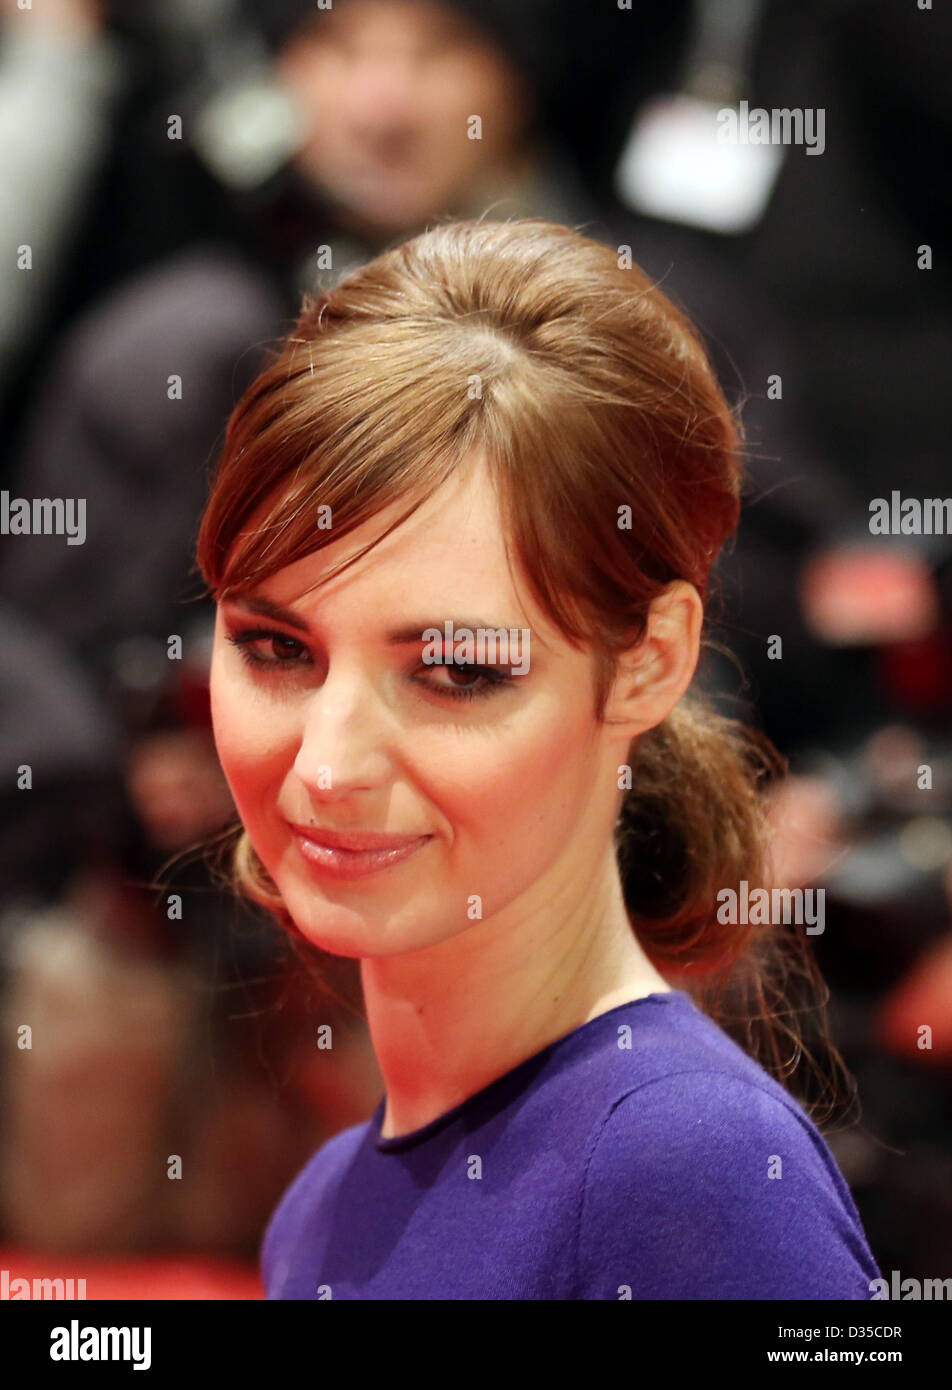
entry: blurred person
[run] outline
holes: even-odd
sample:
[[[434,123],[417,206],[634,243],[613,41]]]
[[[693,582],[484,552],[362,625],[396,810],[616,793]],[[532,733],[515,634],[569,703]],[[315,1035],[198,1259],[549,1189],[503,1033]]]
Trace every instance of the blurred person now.
[[[697,668],[710,566],[739,519],[740,460],[735,422],[693,328],[644,273],[599,242],[551,222],[481,220],[435,227],[308,298],[283,344],[235,408],[199,535],[197,561],[218,608],[210,680],[216,746],[242,821],[233,859],[237,883],[303,946],[359,961],[367,1020],[387,1089],[372,1117],[319,1148],[270,1219],[261,1257],[269,1297],[497,1299],[679,1298],[869,1298],[879,1274],[850,1195],[784,1061],[790,1040],[782,1019],[821,1007],[803,928],[724,916],[718,885],[770,882],[758,781],[779,767],[770,749],[687,694]],[[786,994],[795,957],[812,996],[800,1010]],[[476,622],[505,639],[490,655],[472,642]],[[459,1183],[481,1153],[477,1198],[466,1200]],[[770,1183],[769,1155],[783,1154],[783,1182]]]
[[[45,0],[25,10],[14,0],[2,0],[0,7],[0,136],[3,154],[0,164],[0,241],[9,250],[0,263],[0,394],[11,390],[17,367],[38,334],[75,232],[111,141],[111,121],[128,76],[128,64],[121,48],[104,24],[105,0]]]
[[[275,56],[276,74],[302,113],[305,135],[294,162],[310,187],[323,193],[337,220],[371,245],[418,228],[433,216],[454,213],[478,215],[501,198],[543,208],[573,201],[558,190],[570,173],[564,164],[555,176],[555,152],[546,146],[541,118],[545,97],[564,67],[556,30],[546,29],[560,14],[550,0],[531,0],[517,8],[492,0],[345,0],[327,11],[314,13],[281,44]],[[269,6],[261,15],[272,44],[286,33]],[[284,6],[302,17],[306,6]]]
[[[109,864],[115,853],[114,828],[127,808],[123,787],[123,749],[121,735],[81,665],[55,639],[18,610],[0,603],[0,644],[4,653],[0,681],[0,765],[4,769],[3,818],[0,840],[0,913],[53,903],[67,887],[70,871],[80,864]],[[76,815],[76,797],[82,788],[82,815]]]
[[[751,104],[824,109],[829,137],[822,159],[789,153],[761,222],[726,248],[787,326],[796,387],[809,426],[840,478],[846,496],[798,578],[803,616],[832,686],[849,683],[825,721],[820,707],[807,743],[855,747],[898,718],[924,731],[943,719],[952,697],[948,668],[948,630],[941,618],[937,579],[952,557],[952,534],[870,535],[871,501],[894,492],[920,498],[949,494],[944,393],[952,351],[952,282],[944,257],[934,251],[947,240],[952,210],[944,181],[934,176],[952,146],[946,55],[952,42],[952,14],[945,8],[896,7],[885,0],[813,0],[800,8],[767,5],[752,61]],[[931,693],[903,700],[928,666],[933,672]],[[809,712],[823,704],[820,679]]]
[[[952,36],[949,11],[897,7],[886,0],[811,0],[795,7],[755,1],[696,0],[672,13],[672,53],[651,84],[629,86],[628,141],[615,151],[614,194],[638,227],[684,244],[690,254],[740,278],[768,321],[782,324],[783,361],[766,342],[756,344],[749,381],[776,383],[765,411],[785,415],[792,405],[815,464],[797,481],[796,456],[781,485],[793,481],[809,529],[781,544],[750,510],[737,553],[722,566],[731,606],[741,617],[733,647],[748,674],[751,699],[771,737],[795,759],[817,748],[855,747],[901,713],[882,671],[906,665],[909,683],[926,657],[943,672],[945,639],[937,619],[936,571],[949,559],[949,535],[870,536],[869,502],[898,488],[921,497],[948,490],[943,485],[944,394],[952,314],[948,267],[932,250],[943,243],[949,222],[948,190],[933,176],[951,136],[945,56]],[[827,133],[822,151],[749,142],[715,188],[718,219],[689,176],[724,151],[717,138],[717,120],[743,100],[753,111],[817,114]],[[768,653],[772,634],[783,636],[783,664]],[[936,713],[950,694],[944,680],[931,701]],[[607,19],[619,40],[628,12]]]

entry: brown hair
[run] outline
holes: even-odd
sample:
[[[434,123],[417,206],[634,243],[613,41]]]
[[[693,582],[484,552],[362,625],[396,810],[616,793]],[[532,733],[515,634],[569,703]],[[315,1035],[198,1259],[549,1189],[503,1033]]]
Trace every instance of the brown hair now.
[[[743,476],[741,432],[691,323],[627,256],[576,231],[539,219],[470,221],[438,225],[304,299],[298,322],[236,405],[197,542],[197,565],[215,598],[246,589],[396,503],[407,504],[387,535],[433,493],[474,447],[484,450],[498,492],[511,558],[514,549],[542,609],[573,646],[589,645],[594,657],[595,717],[602,718],[616,657],[642,638],[651,601],[674,579],[688,580],[707,603],[710,566],[739,521]],[[717,891],[724,887],[769,886],[769,848],[763,791],[786,763],[760,733],[718,713],[690,691],[664,721],[635,741],[631,785],[622,802],[616,837],[625,901],[645,953],[820,1120],[810,1086],[851,1080],[828,1037],[825,989],[801,926],[728,924],[717,921]],[[294,925],[245,833],[240,833],[232,862],[237,886],[292,930]],[[806,1044],[800,1016],[812,1015],[813,1039],[826,1054],[825,1076]],[[317,507],[330,506],[333,530],[316,529]],[[257,508],[265,508],[260,526],[246,527]]]

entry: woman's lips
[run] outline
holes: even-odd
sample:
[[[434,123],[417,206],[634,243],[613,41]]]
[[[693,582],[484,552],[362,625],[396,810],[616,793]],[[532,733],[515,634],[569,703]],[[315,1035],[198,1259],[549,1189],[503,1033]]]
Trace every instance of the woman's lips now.
[[[356,832],[334,832],[291,824],[290,828],[299,852],[308,864],[336,878],[343,880],[355,880],[400,863],[412,856],[432,837],[428,835],[416,836],[401,836]]]

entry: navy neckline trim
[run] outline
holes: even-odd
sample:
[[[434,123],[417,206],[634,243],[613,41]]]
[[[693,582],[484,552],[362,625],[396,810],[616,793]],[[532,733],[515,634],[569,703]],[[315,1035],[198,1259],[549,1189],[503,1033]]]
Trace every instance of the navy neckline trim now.
[[[423,1142],[453,1122],[472,1106],[478,1103],[497,1089],[512,1082],[523,1070],[540,1061],[614,1015],[647,1003],[668,1003],[677,1000],[693,1005],[691,998],[683,989],[656,992],[623,1002],[587,1021],[565,1035],[554,1040],[543,1048],[424,1126],[399,1136],[382,1137],[380,1132],[385,1111],[386,1093],[380,1100],[369,1123],[371,1138],[377,1150],[384,1153],[399,1151]]]

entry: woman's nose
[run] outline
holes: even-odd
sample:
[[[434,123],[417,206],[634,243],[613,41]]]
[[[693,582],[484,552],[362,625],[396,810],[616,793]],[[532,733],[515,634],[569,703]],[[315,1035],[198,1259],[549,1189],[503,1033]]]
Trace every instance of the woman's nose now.
[[[310,695],[304,717],[300,744],[293,766],[295,772],[314,799],[336,800],[354,791],[374,789],[386,785],[391,773],[388,730],[389,724],[382,702],[366,680],[353,672],[330,674],[321,686]]]

